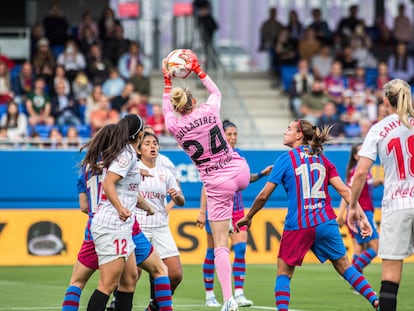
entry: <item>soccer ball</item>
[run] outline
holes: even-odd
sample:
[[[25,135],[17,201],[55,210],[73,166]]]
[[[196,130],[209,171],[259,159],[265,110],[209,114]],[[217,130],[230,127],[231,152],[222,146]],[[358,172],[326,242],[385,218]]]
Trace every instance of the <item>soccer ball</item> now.
[[[166,68],[170,73],[172,77],[180,79],[184,79],[191,75],[192,71],[185,68],[185,64],[187,64],[188,60],[188,54],[193,52],[191,50],[183,49],[177,49],[172,51],[168,54],[168,55],[166,59]]]

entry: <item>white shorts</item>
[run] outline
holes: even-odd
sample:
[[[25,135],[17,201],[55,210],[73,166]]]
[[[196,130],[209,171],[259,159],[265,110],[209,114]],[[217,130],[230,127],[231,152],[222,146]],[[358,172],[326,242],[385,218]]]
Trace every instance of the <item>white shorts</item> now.
[[[406,210],[399,210],[386,213],[382,213],[381,222],[381,228],[379,236],[379,249],[378,256],[383,259],[394,260],[402,260],[412,254],[414,239],[413,233],[414,231],[414,209],[408,209]]]
[[[132,235],[131,231],[115,231],[111,229],[103,228],[95,228],[92,224],[91,229],[93,238],[95,245],[96,252],[98,256],[98,261],[99,265],[102,265],[117,259],[120,258],[125,258],[126,261],[128,258],[135,249],[135,245],[132,239]]]
[[[161,259],[170,258],[170,257],[179,256],[179,252],[174,239],[171,231],[168,226],[161,226],[163,227],[149,228],[145,228],[141,227],[142,232],[144,233],[147,238],[151,243],[156,251],[159,255]]]

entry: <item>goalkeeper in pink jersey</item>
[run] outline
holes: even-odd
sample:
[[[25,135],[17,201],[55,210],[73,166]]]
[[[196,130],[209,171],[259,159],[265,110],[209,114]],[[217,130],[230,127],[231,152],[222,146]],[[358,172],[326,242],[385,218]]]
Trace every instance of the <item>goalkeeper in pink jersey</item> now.
[[[217,275],[222,289],[224,303],[221,311],[238,311],[238,306],[232,295],[232,283],[231,276],[232,272],[228,244],[228,238],[230,222],[232,218],[233,200],[235,192],[245,189],[248,185],[250,180],[250,171],[246,160],[236,153],[227,141],[222,126],[222,122],[220,117],[221,93],[217,86],[201,68],[196,55],[190,51],[186,54],[187,60],[186,68],[196,73],[210,94],[206,102],[198,106],[190,91],[182,88],[172,88],[172,81],[170,73],[165,69],[165,59],[163,63],[164,86],[163,101],[163,112],[167,129],[191,159],[198,169],[201,179],[206,190],[208,215],[213,236]]]

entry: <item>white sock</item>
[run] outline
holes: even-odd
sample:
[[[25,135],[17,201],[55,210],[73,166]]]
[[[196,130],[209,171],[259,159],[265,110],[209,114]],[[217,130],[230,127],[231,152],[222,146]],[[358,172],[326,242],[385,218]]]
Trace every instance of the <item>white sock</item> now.
[[[211,299],[209,298],[215,297],[214,291],[213,290],[210,290],[206,291],[206,300]]]
[[[240,295],[244,295],[244,290],[239,288],[235,289],[235,297],[239,296]]]

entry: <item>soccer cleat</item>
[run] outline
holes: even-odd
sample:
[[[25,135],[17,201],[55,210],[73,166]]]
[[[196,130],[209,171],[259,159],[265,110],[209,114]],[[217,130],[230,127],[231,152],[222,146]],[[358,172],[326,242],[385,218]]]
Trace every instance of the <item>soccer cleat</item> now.
[[[214,296],[207,299],[206,300],[205,306],[210,307],[219,307],[222,305],[216,300],[216,296],[215,298]]]
[[[235,300],[239,307],[249,307],[253,305],[253,301],[249,300],[242,294],[241,294],[237,296],[236,295]]]
[[[222,311],[239,311],[238,306],[236,302],[232,296],[230,299],[224,302],[222,307],[221,310]]]
[[[373,303],[373,306],[375,310],[380,311],[379,302],[379,300],[375,300]]]
[[[106,309],[108,311],[115,311],[115,301],[114,299]]]
[[[158,311],[159,309],[157,304],[155,300],[151,300],[149,303],[149,305],[143,310],[146,311]]]

